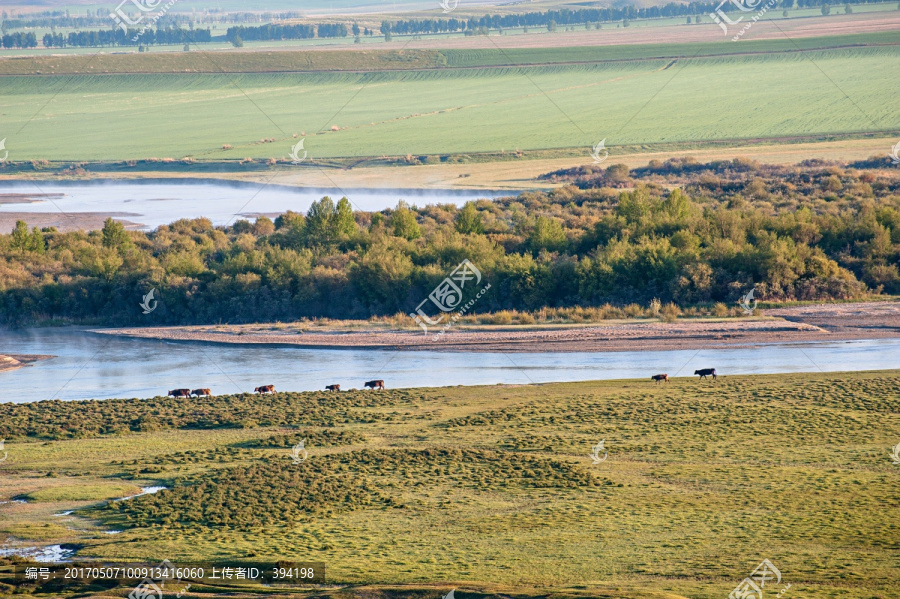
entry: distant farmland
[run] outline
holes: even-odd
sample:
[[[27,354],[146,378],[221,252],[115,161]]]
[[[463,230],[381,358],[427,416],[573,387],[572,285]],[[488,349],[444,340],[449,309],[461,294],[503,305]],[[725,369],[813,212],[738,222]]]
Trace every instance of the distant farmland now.
[[[528,64],[528,51],[445,53],[423,52],[395,57],[393,69],[359,72],[59,75],[5,76],[0,94],[3,136],[12,161],[37,160],[116,161],[150,158],[255,159],[286,158],[295,135],[308,135],[304,146],[311,158],[423,154],[459,155],[468,153],[586,147],[605,138],[608,147],[679,142],[709,143],[724,139],[757,139],[900,131],[900,114],[894,109],[900,86],[895,69],[900,51],[895,45],[695,58],[634,58],[654,55],[650,46],[619,57],[604,51],[606,63],[578,62],[596,60],[597,49],[565,49],[553,65],[471,68],[502,61]],[[341,68],[351,68],[355,55],[361,68],[386,69],[370,56],[344,52]],[[678,47],[659,46],[656,55],[670,56]],[[762,41],[761,50],[784,50]]]

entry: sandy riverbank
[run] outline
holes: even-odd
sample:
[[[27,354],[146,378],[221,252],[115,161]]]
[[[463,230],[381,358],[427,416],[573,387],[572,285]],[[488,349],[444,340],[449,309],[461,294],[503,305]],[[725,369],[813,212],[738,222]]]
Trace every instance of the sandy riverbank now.
[[[37,361],[54,357],[50,355],[26,355],[16,354],[4,355],[0,354],[0,372],[14,370],[24,366],[28,366]]]
[[[108,212],[82,212],[78,213],[72,212],[68,213],[58,212],[0,212],[0,232],[8,232],[15,227],[16,221],[21,220],[25,221],[30,228],[35,227],[41,228],[54,227],[63,232],[82,230],[96,230],[102,228],[107,218],[112,218],[124,224],[126,228],[135,229],[142,227],[142,224],[128,220],[124,217],[139,217],[140,215],[130,213]]]
[[[858,339],[900,338],[900,302],[811,305],[767,310],[763,315],[736,319],[691,319],[667,323],[647,320],[606,322],[591,325],[485,326],[456,326],[443,335],[423,334],[421,330],[376,330],[372,328],[330,328],[322,331],[310,323],[126,328],[100,330],[101,333],[177,341],[196,341],[245,344],[282,344],[313,348],[383,348],[413,350],[538,352],[543,351],[604,351],[697,349],[767,343],[836,341]]]

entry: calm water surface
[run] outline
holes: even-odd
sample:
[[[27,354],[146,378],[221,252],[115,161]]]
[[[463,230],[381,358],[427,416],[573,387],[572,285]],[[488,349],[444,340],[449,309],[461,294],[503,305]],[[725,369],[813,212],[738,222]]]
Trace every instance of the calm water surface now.
[[[122,213],[121,219],[143,224],[148,230],[181,218],[207,217],[216,225],[225,225],[237,218],[251,218],[259,214],[279,214],[289,210],[305,213],[313,202],[328,194],[335,201],[346,195],[357,210],[374,211],[396,206],[400,199],[419,206],[442,203],[461,205],[470,200],[512,195],[516,192],[497,192],[485,190],[359,189],[292,188],[284,186],[236,183],[184,182],[152,182],[54,184],[41,182],[0,183],[0,197],[4,194],[63,194],[31,203],[0,203],[0,212],[80,212]]]
[[[58,356],[15,371],[0,373],[0,402],[26,402],[51,398],[72,399],[156,396],[175,388],[210,388],[216,394],[252,391],[257,385],[272,384],[279,390],[314,391],[336,382],[345,389],[360,388],[367,379],[384,379],[388,388],[488,384],[520,384],[605,379],[646,378],[658,372],[690,377],[695,369],[715,367],[720,375],[889,369],[900,367],[900,340],[869,340],[806,344],[774,344],[730,349],[609,352],[471,353],[425,351],[308,349],[268,345],[232,345],[122,338],[91,333],[78,328],[49,328],[0,332],[0,353],[52,354]]]

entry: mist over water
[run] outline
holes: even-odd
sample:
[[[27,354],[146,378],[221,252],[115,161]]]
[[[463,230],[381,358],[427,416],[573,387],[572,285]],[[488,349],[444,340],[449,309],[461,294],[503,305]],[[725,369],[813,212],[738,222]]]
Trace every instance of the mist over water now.
[[[237,182],[177,182],[146,181],[142,182],[110,182],[69,184],[20,182],[0,184],[0,194],[35,194],[36,201],[25,203],[0,203],[0,212],[27,212],[116,213],[116,218],[142,224],[144,229],[149,230],[182,218],[208,217],[216,227],[241,218],[253,219],[258,215],[278,215],[288,210],[305,213],[313,202],[327,195],[336,201],[346,195],[356,210],[375,211],[395,207],[401,198],[411,205],[448,204],[461,205],[470,200],[515,195],[513,191],[467,190],[298,188]],[[64,194],[60,197],[41,200],[40,194]]]
[[[312,349],[272,345],[236,345],[135,339],[102,335],[75,328],[46,328],[0,332],[0,353],[52,354],[58,357],[13,371],[0,373],[0,401],[20,403],[51,399],[127,398],[165,395],[169,389],[207,387],[217,394],[248,392],[257,386],[273,384],[278,391],[322,390],[328,384],[340,384],[342,389],[360,388],[367,379],[384,379],[388,388],[491,384],[521,384],[605,379],[638,379],[635,384],[651,384],[649,376],[663,372],[675,377],[691,376],[695,369],[715,367],[721,375],[895,369],[900,351],[900,339],[888,339],[795,344],[775,344],[725,349],[605,352],[482,353],[345,349]]]

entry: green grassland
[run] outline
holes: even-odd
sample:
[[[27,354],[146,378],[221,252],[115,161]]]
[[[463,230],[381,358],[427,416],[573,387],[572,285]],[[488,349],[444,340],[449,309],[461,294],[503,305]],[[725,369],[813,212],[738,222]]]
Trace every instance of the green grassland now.
[[[0,61],[0,75],[48,75],[196,73],[290,73],[300,72],[425,70],[445,67],[466,68],[547,65],[637,60],[734,56],[753,54],[792,53],[814,50],[892,46],[900,45],[900,32],[881,32],[875,33],[789,39],[747,40],[737,44],[726,42],[635,44],[612,46],[572,46],[547,48],[453,49],[428,50],[385,47],[368,50],[322,50],[314,52],[288,51],[267,53],[242,51],[212,54],[200,51],[170,53],[92,52],[87,56],[32,56]]]
[[[169,399],[111,401],[106,411],[91,403],[45,402],[2,406],[7,452],[0,501],[22,494],[31,502],[0,506],[0,533],[35,542],[68,542],[84,545],[79,554],[112,560],[301,560],[325,562],[328,583],[376,586],[317,590],[317,596],[399,596],[435,598],[456,586],[458,596],[575,596],[637,598],[722,598],[765,557],[780,569],[793,597],[869,599],[891,597],[900,584],[900,493],[889,451],[900,439],[900,371],[721,377],[717,382],[680,378],[659,387],[649,381],[610,381],[538,385],[390,390],[385,392],[283,393],[269,398],[226,396],[200,400],[193,406]],[[164,484],[169,490],[121,502],[102,501],[139,484]],[[289,448],[304,437],[310,456],[300,465],[290,460]],[[590,448],[604,438],[609,459],[592,465]],[[18,590],[36,596],[61,595],[31,584]],[[209,597],[212,590],[196,584],[190,594]],[[68,509],[77,511],[62,519],[50,515]],[[101,532],[109,528],[125,531],[112,537]],[[256,587],[248,591],[269,594],[275,590]]]
[[[900,51],[896,46],[821,50],[813,52],[526,67],[345,73],[94,75],[4,77],[0,103],[9,161],[41,160],[110,161],[193,157],[199,159],[286,158],[297,135],[309,135],[304,144],[310,158],[420,154],[444,154],[585,147],[605,138],[607,147],[678,142],[713,142],[724,139],[752,139],[900,130],[900,114],[893,108],[900,86],[894,70]]]

